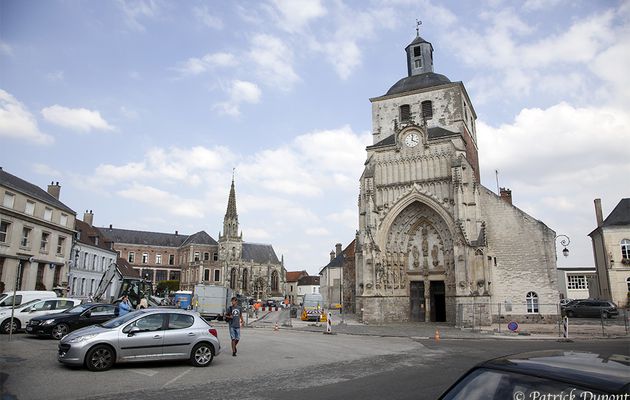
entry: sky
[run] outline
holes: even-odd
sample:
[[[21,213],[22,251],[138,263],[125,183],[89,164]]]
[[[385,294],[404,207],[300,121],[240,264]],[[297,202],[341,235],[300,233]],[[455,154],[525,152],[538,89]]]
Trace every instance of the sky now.
[[[546,0],[505,1],[351,0],[165,1],[0,0],[0,165],[5,171],[44,188],[52,181],[61,183],[61,200],[82,218],[85,210],[93,210],[95,226],[190,234],[203,230],[218,240],[234,173],[240,227],[246,242],[271,243],[288,270],[303,270],[315,275],[327,263],[336,243],[350,244],[358,227],[359,180],[372,138],[370,98],[380,96],[407,74],[404,48],[416,37],[416,19],[421,20],[420,35],[434,46],[434,71],[464,84],[476,110],[481,183],[496,193],[498,185],[512,190],[513,204],[569,239],[569,258],[558,253],[559,266],[594,266],[590,233],[596,226],[593,199],[601,198],[605,217],[630,190],[630,1]]]

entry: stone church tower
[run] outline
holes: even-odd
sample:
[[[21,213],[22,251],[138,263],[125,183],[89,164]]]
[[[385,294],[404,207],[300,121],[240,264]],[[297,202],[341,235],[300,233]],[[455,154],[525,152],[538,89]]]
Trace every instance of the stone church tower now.
[[[529,314],[526,297],[536,295],[537,304],[557,304],[558,293],[555,287],[555,233],[543,224],[513,206],[480,184],[475,110],[462,82],[451,82],[448,78],[433,71],[433,45],[418,35],[405,49],[408,75],[392,86],[385,95],[370,99],[372,107],[373,145],[368,146],[364,172],[360,178],[359,221],[356,249],[356,289],[357,312],[364,321],[377,322],[410,321],[445,321],[464,324],[472,310],[468,304],[484,304],[484,318],[490,319],[497,314],[500,302],[518,315]],[[542,312],[541,307],[531,307],[531,314],[550,315],[557,313],[555,306]]]

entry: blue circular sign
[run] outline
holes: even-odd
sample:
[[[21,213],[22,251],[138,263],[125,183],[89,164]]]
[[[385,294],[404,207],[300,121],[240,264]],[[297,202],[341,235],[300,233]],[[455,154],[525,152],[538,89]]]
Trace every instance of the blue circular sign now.
[[[511,321],[507,326],[509,330],[513,332],[517,331],[519,326],[517,322]]]

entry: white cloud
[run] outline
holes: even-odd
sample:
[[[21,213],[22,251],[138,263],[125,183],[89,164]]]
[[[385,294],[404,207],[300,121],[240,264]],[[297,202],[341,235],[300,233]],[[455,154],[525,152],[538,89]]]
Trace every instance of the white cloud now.
[[[54,141],[53,137],[40,131],[35,117],[30,113],[26,107],[13,96],[0,88],[0,137],[22,140],[36,144],[50,144]]]
[[[278,12],[277,19],[280,27],[290,32],[298,32],[305,28],[311,21],[327,15],[327,11],[320,0],[272,0],[272,4]]]
[[[222,20],[218,17],[210,12],[207,6],[201,6],[199,7],[194,7],[193,12],[194,16],[201,22],[208,27],[219,30],[223,29],[224,25]]]
[[[0,54],[3,54],[7,56],[13,56],[13,48],[7,43],[1,40],[0,41]]]
[[[259,102],[262,95],[260,88],[254,83],[245,81],[233,80],[227,90],[228,94],[228,98],[226,101],[217,103],[213,107],[221,113],[232,116],[236,116],[240,115],[240,105],[243,103],[255,104]]]
[[[237,65],[238,61],[233,54],[224,52],[219,52],[217,53],[207,54],[200,58],[190,58],[174,69],[180,72],[180,74],[184,76],[197,75],[204,73],[214,68],[221,67],[231,67]]]
[[[358,226],[358,214],[356,209],[344,209],[338,212],[332,213],[326,216],[327,220],[337,224],[341,224],[351,229],[356,229]]]
[[[56,169],[50,165],[39,163],[35,163],[33,166],[32,170],[38,174],[43,175],[44,175],[48,177],[52,177],[54,176],[57,180],[58,179],[63,175],[62,172]]]
[[[143,19],[154,19],[159,13],[159,9],[158,2],[154,0],[118,0],[117,3],[125,17],[125,24],[132,29],[139,31],[145,31],[146,29],[144,25],[139,21]]]
[[[306,235],[313,236],[326,236],[330,235],[330,233],[328,229],[321,227],[317,227],[319,228],[310,228],[305,231]]]
[[[255,65],[255,73],[264,84],[284,90],[289,90],[300,79],[293,67],[293,52],[282,40],[274,36],[263,34],[257,34],[252,39],[248,57]]]
[[[262,228],[250,227],[249,226],[243,234],[248,238],[248,241],[252,241],[265,240],[271,238],[271,237],[270,233],[266,230]]]
[[[191,199],[185,199],[165,191],[150,186],[134,183],[133,185],[125,189],[117,191],[117,194],[124,198],[130,199],[166,210],[173,215],[185,217],[204,217],[204,205],[202,201]]]
[[[94,130],[103,130],[107,131],[114,130],[114,127],[108,124],[101,116],[99,111],[94,111],[83,108],[73,109],[57,105],[51,106],[41,110],[44,119],[53,124],[77,131],[84,132],[88,132]]]

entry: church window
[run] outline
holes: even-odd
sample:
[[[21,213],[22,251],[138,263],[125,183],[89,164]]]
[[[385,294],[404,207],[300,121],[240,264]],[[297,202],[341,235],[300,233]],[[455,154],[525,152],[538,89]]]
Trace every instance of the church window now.
[[[414,57],[421,57],[421,47],[419,46],[415,47],[414,47],[413,51],[414,53]]]
[[[528,292],[526,296],[527,313],[538,313],[539,311],[538,295],[534,292]]]
[[[242,287],[243,291],[249,290],[248,289],[248,271],[249,270],[245,269],[243,271],[243,276]]]
[[[432,102],[427,100],[428,101],[423,101],[421,104],[422,111],[422,115],[423,119],[431,119],[433,115]]]
[[[279,278],[278,273],[277,271],[273,271],[271,278],[271,290],[274,292],[278,292],[279,286]]]
[[[626,259],[630,260],[630,240],[628,239],[623,239],[621,242],[621,249],[622,259]]]
[[[410,106],[411,105],[406,104],[400,106],[400,121],[403,122],[409,121],[411,117]]]
[[[230,288],[232,289],[236,289],[237,287],[237,282],[238,278],[237,277],[237,273],[236,268],[232,268],[230,275]]]

